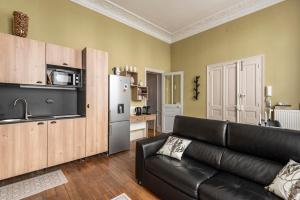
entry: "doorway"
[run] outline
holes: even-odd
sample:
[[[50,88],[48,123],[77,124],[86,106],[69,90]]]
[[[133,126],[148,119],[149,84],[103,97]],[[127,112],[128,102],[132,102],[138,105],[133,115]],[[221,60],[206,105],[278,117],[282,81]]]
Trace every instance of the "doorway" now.
[[[146,76],[145,74],[146,80],[146,85],[148,88],[148,96],[146,104],[148,106],[150,106],[150,113],[152,114],[156,114],[156,128],[157,132],[162,132],[162,76],[163,72],[153,69],[146,69]],[[154,125],[153,121],[149,121],[151,122],[148,122],[148,129],[153,130],[154,130]]]
[[[182,115],[183,113],[183,97],[184,93],[183,89],[184,77],[184,72],[180,71],[179,72],[175,72],[165,73],[163,75],[162,84],[163,82],[163,87],[162,95],[163,93],[162,114],[162,131],[165,133],[169,133],[173,131],[174,121],[176,115]]]

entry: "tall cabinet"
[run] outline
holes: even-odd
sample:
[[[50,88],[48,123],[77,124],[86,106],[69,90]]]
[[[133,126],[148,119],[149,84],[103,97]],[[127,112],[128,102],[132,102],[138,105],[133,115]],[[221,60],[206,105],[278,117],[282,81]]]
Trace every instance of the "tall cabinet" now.
[[[89,48],[83,49],[83,68],[86,72],[86,156],[89,156],[104,152],[108,150],[108,54],[109,53]]]

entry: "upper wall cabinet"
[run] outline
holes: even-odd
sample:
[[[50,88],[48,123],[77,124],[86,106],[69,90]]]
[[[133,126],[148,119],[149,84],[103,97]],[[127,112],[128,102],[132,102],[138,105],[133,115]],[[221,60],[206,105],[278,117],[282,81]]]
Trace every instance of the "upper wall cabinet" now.
[[[82,69],[82,55],[81,50],[72,49],[72,48],[63,47],[58,45],[50,44],[47,43],[46,46],[46,64],[56,65],[61,66],[76,68]]]
[[[46,75],[45,68],[45,43],[37,41],[24,38],[18,37],[12,35],[0,33],[0,82],[3,83],[29,84],[45,84]]]

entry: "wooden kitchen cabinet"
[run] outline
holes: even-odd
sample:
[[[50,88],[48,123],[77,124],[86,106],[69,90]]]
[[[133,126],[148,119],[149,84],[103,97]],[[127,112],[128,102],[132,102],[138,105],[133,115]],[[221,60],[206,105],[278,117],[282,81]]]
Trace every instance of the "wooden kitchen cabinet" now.
[[[33,122],[12,124],[0,125],[0,156],[1,160],[0,165],[0,180],[19,175],[37,170],[42,169],[47,167],[47,122],[42,121],[40,122]]]
[[[60,164],[67,162],[85,157],[85,118],[78,118],[76,119],[64,119],[60,120],[48,121],[48,167]]]
[[[82,54],[81,50],[79,50],[75,49],[47,43],[46,46],[46,64],[62,66],[76,68],[82,69]]]
[[[3,83],[29,84],[37,84],[41,85],[45,84],[46,77],[45,66],[45,43],[43,42],[33,40],[2,33],[0,33],[0,82]]]
[[[83,51],[83,67],[86,71],[86,156],[89,156],[105,152],[108,150],[108,54],[109,53],[93,49],[88,48]]]

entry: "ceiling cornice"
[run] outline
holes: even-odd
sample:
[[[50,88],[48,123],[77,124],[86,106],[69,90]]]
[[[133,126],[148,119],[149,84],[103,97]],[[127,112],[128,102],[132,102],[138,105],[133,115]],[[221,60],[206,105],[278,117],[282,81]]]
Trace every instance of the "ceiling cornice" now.
[[[141,31],[152,36],[161,40],[168,43],[172,43],[186,38],[196,34],[207,30],[241,17],[260,10],[278,3],[285,1],[286,0],[243,0],[235,5],[220,11],[195,23],[189,25],[173,33],[171,33],[157,25],[156,25],[137,15],[123,8],[108,0],[69,0],[71,1],[85,7],[95,11],[106,16],[114,19],[131,27]]]

